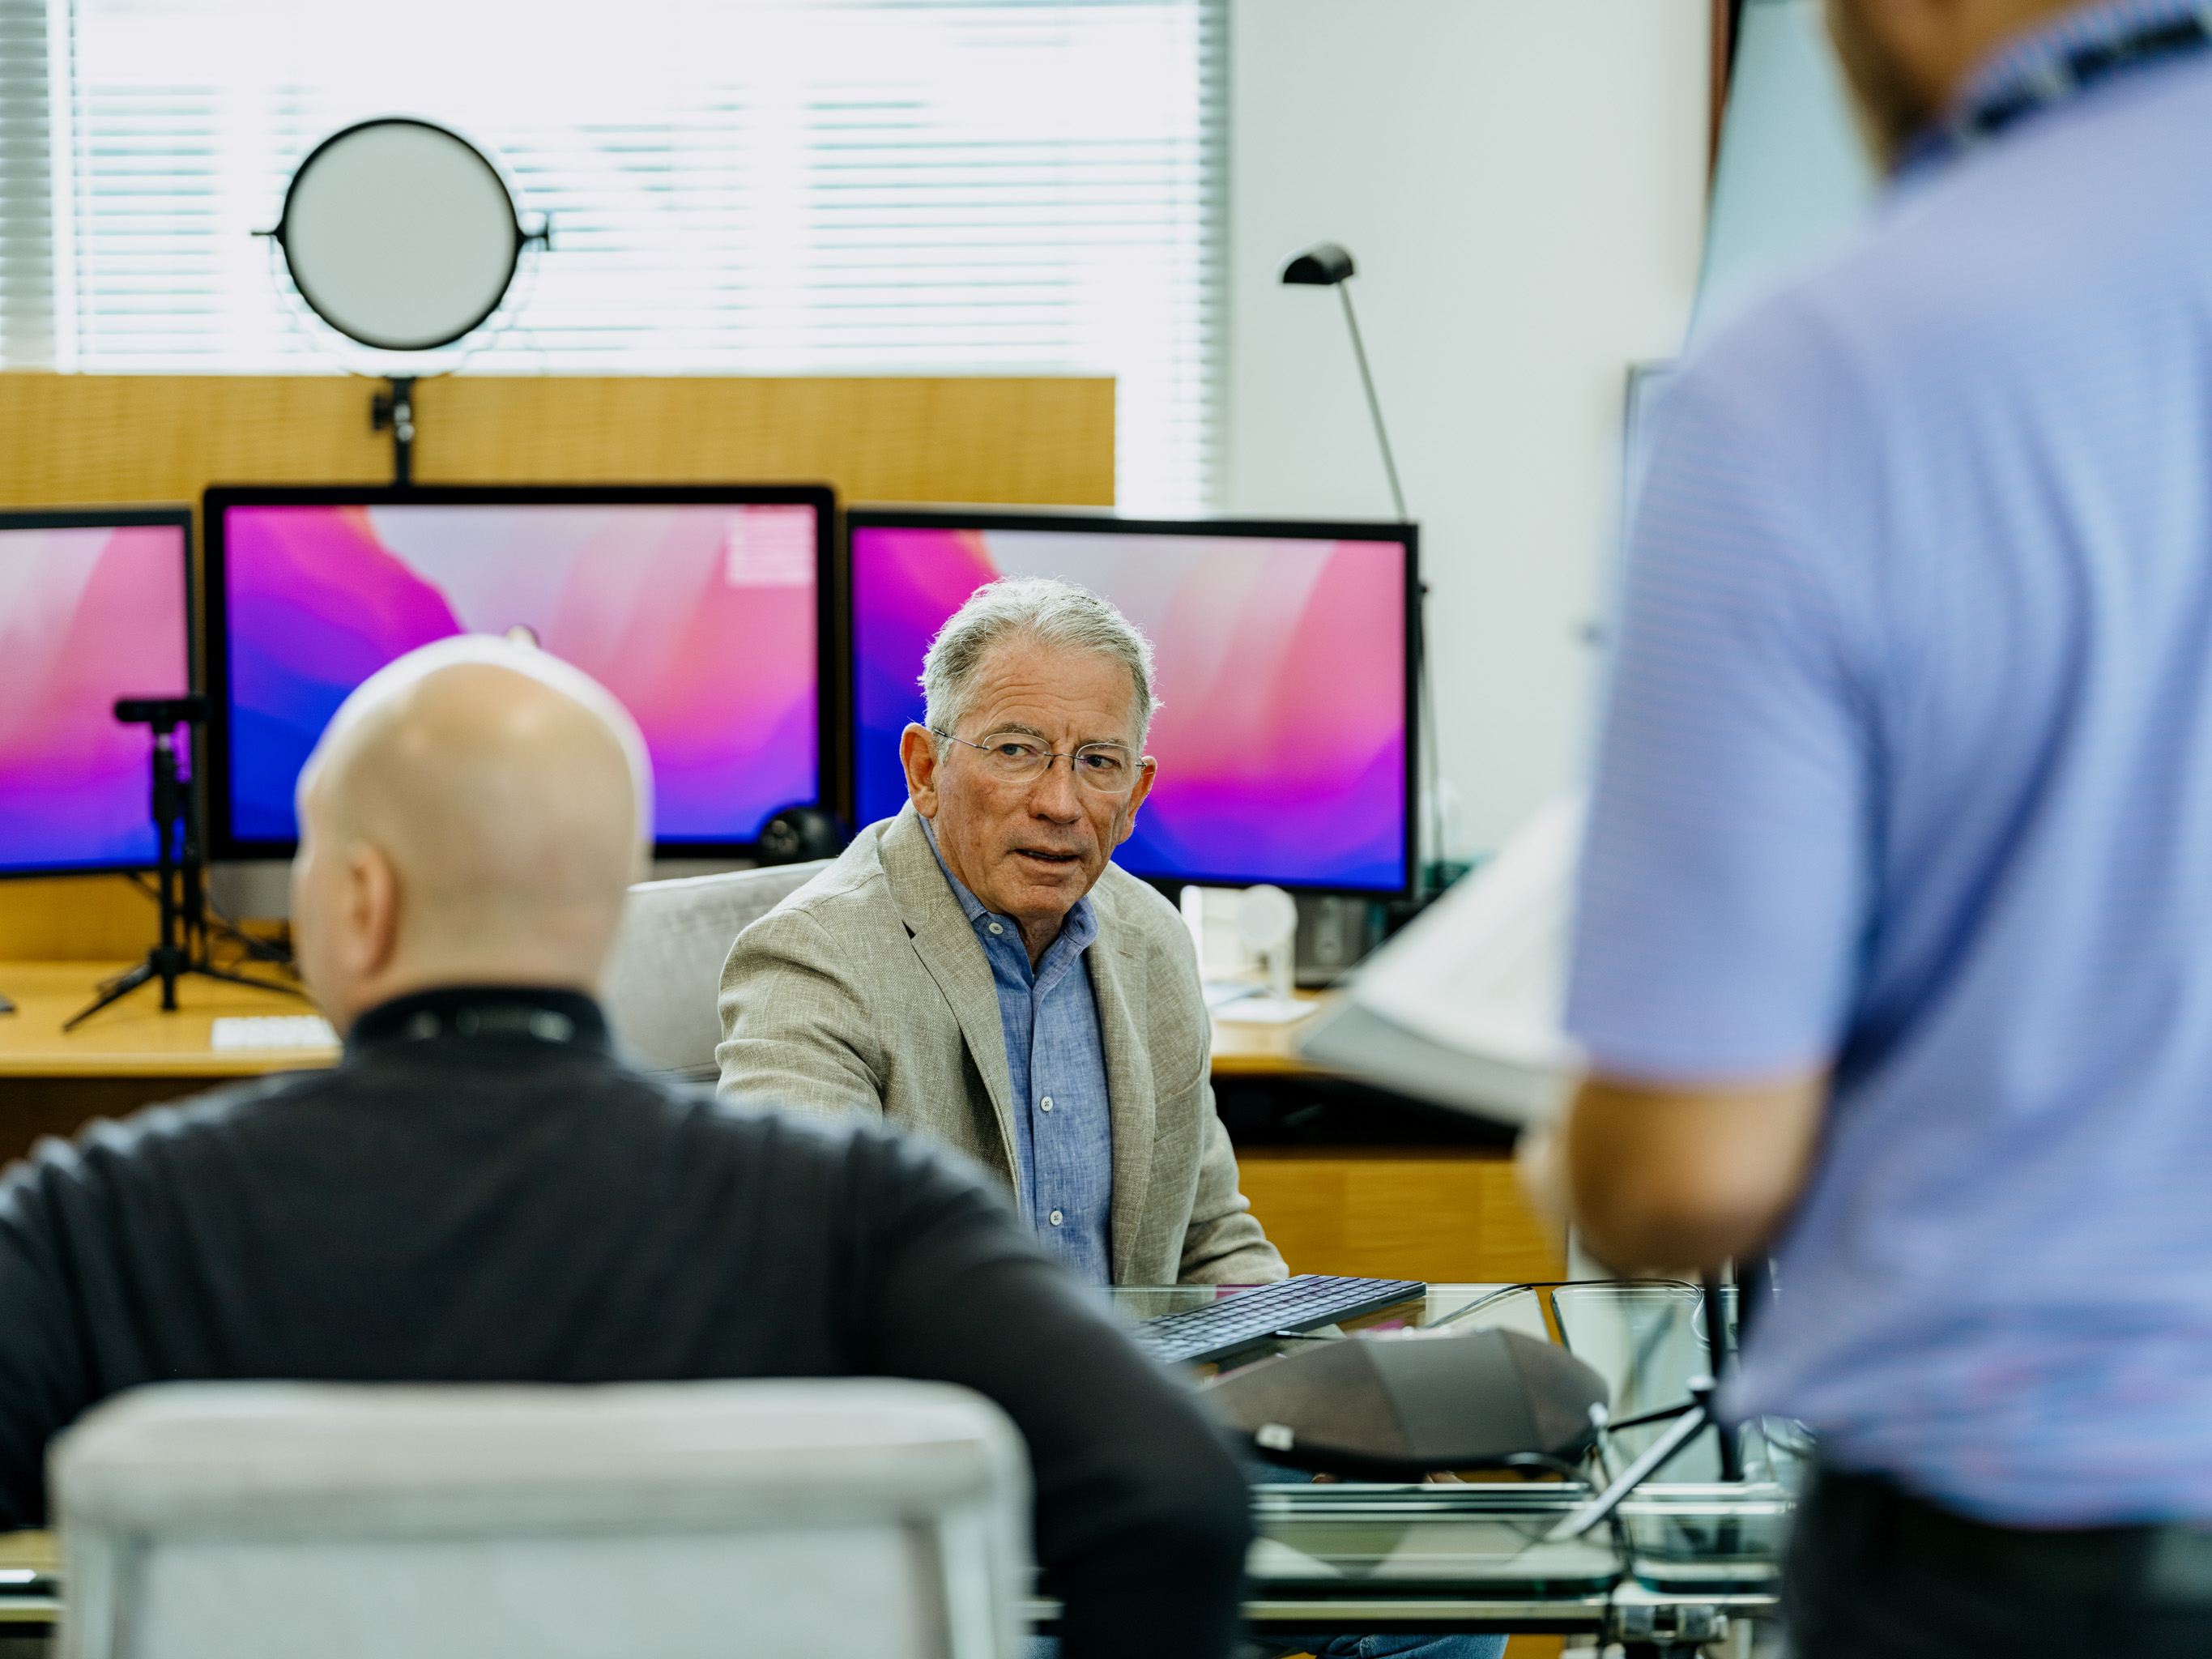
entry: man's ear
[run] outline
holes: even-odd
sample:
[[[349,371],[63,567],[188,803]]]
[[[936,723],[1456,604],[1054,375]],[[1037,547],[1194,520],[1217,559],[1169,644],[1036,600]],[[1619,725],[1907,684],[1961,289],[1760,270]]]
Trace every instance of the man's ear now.
[[[1121,818],[1115,844],[1118,846],[1127,840],[1133,833],[1137,812],[1148,795],[1157,778],[1157,763],[1151,757],[1144,757],[1139,763],[1139,773]]]
[[[901,736],[900,754],[912,800],[921,816],[934,818],[938,810],[938,793],[935,781],[939,762],[936,740],[926,726],[912,722],[905,727]]]
[[[386,970],[396,953],[398,940],[400,896],[396,870],[382,849],[369,842],[356,842],[345,850],[344,943],[345,965],[361,980],[373,980]]]

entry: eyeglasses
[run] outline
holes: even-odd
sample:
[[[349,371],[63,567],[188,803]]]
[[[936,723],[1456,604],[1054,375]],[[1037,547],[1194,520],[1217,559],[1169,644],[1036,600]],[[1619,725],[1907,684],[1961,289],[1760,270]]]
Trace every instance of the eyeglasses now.
[[[1056,758],[1069,758],[1073,775],[1089,789],[1108,795],[1126,793],[1132,788],[1141,767],[1150,764],[1149,759],[1133,758],[1126,746],[1110,742],[1085,744],[1066,755],[1051,750],[1043,741],[1019,732],[993,735],[982,743],[975,743],[937,728],[930,728],[937,735],[980,751],[985,770],[993,777],[1011,783],[1027,783],[1044,775]]]

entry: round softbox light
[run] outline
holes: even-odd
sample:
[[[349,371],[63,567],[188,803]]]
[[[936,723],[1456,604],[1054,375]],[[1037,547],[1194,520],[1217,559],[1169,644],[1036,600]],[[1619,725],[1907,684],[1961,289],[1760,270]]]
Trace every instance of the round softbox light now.
[[[292,178],[276,236],[295,283],[307,305],[336,331],[361,343],[389,351],[422,351],[452,344],[483,324],[497,309],[514,276],[524,236],[512,197],[493,162],[467,141],[433,123],[391,117],[364,122],[335,133],[308,155]]]

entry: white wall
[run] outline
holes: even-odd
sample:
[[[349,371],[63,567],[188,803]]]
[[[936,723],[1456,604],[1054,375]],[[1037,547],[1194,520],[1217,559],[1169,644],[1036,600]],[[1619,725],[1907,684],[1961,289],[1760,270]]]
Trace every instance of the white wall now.
[[[1878,195],[1878,177],[1854,120],[1848,92],[1826,29],[1821,0],[1750,0],[1742,9],[1723,136],[1714,180],[1705,263],[1692,334],[1699,338],[1793,270],[1832,253],[1864,219]]]
[[[1492,848],[1522,818],[1580,775],[1597,659],[1587,638],[1615,541],[1621,397],[1627,366],[1678,350],[1695,288],[1702,232],[1708,145],[1708,0],[1231,0],[1228,438],[1223,507],[1243,514],[1389,517],[1391,507],[1336,296],[1277,283],[1285,257],[1319,240],[1343,242],[1359,265],[1353,292],[1413,518],[1422,523],[1444,775],[1456,800],[1447,843],[1455,855]]]

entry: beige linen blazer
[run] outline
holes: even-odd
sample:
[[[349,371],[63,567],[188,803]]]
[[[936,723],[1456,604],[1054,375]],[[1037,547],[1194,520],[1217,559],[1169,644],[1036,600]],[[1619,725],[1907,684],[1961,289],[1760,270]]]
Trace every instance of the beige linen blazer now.
[[[726,959],[720,986],[720,1092],[783,1108],[827,1115],[866,1114],[963,1152],[1013,1190],[1015,1148],[1010,1079],[997,995],[988,963],[909,805],[897,817],[867,827],[834,864],[740,933]],[[1101,1027],[1112,1120],[1111,1264],[1116,1284],[1251,1283],[1281,1279],[1287,1271],[1240,1193],[1233,1151],[1216,1115],[1210,1082],[1210,1028],[1190,939],[1177,913],[1152,889],[1110,864],[1090,894],[1099,931],[1086,955]]]

